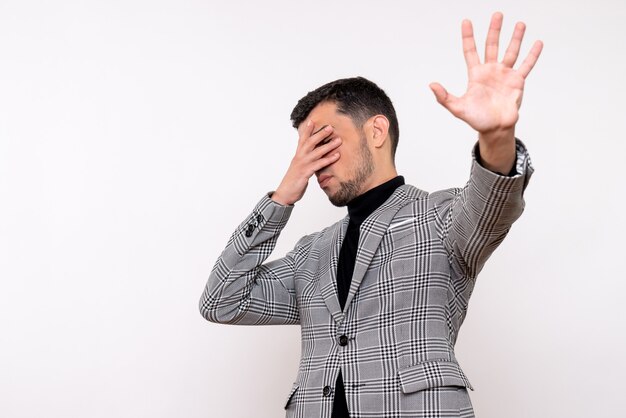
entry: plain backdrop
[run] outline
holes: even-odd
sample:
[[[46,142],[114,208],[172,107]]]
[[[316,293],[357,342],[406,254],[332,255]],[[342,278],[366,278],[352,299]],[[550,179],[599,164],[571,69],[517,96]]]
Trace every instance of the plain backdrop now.
[[[0,0],[0,5],[0,417],[127,418],[279,417],[297,371],[300,352],[298,327],[235,327],[208,323],[199,315],[197,303],[209,273],[232,231],[266,192],[276,188],[291,159],[297,139],[288,117],[298,98],[320,85],[338,78],[361,75],[378,83],[392,99],[399,115],[401,135],[396,166],[408,182],[428,191],[463,185],[469,174],[470,152],[477,135],[437,104],[427,84],[438,80],[453,93],[462,94],[467,78],[460,40],[462,18],[473,20],[481,58],[491,12],[504,12],[503,50],[517,19],[528,25],[522,57],[536,38],[545,41],[544,53],[527,81],[517,135],[526,142],[537,170],[526,193],[527,210],[481,273],[457,347],[457,355],[476,390],[471,395],[478,417],[624,417],[623,379],[626,374],[624,239],[626,235],[624,188],[626,96],[626,4],[623,0],[419,1],[205,1],[195,0],[54,1]],[[314,232],[344,216],[345,209],[332,207],[313,180],[304,199],[298,203],[272,257],[284,255],[303,234]]]

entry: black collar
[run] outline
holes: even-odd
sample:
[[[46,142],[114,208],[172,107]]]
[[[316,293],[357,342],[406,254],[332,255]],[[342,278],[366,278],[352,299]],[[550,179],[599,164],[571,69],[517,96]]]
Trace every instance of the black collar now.
[[[350,222],[355,224],[358,226],[390,197],[397,188],[405,184],[404,178],[402,176],[398,176],[382,184],[371,189],[350,201],[347,205]]]

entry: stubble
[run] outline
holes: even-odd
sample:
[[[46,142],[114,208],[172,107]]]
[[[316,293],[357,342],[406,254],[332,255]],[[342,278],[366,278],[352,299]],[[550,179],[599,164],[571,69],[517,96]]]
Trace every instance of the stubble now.
[[[329,197],[330,202],[334,205],[338,207],[346,206],[349,202],[361,194],[363,185],[374,171],[374,165],[372,155],[367,145],[367,141],[364,135],[362,136],[360,142],[359,152],[358,156],[359,160],[352,179],[342,182],[340,182],[338,191],[333,195]]]

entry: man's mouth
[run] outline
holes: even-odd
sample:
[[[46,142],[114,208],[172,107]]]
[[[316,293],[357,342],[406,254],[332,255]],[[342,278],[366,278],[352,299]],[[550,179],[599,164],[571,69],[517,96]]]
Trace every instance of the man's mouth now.
[[[332,176],[329,174],[320,174],[317,178],[319,186],[323,189],[328,183]]]

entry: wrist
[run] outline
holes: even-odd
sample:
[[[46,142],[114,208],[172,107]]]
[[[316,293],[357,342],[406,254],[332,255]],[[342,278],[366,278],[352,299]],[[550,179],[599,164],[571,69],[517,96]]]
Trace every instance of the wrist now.
[[[510,172],[515,165],[516,157],[516,147],[514,129],[503,131],[494,131],[487,133],[479,133],[478,147],[480,156],[479,163],[489,170],[494,172],[506,174]]]
[[[294,204],[296,200],[290,199],[287,197],[279,190],[281,188],[279,188],[271,194],[270,198],[277,203],[284,206],[290,206]]]

